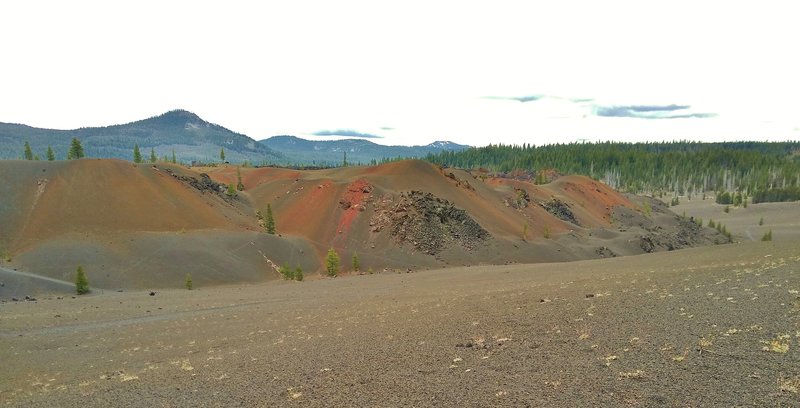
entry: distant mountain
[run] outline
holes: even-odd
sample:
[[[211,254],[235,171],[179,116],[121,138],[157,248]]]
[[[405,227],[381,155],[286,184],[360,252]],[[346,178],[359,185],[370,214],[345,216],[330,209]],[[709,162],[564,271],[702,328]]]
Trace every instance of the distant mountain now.
[[[422,146],[386,146],[360,139],[313,141],[291,136],[275,136],[258,142],[271,149],[281,152],[287,163],[323,165],[341,165],[346,151],[348,162],[356,164],[360,163],[367,164],[373,161],[378,162],[384,159],[409,158],[417,158],[424,157],[430,153],[436,154],[445,151],[459,151],[471,147],[447,141],[438,141]]]
[[[179,161],[187,162],[195,160],[204,162],[219,161],[221,147],[225,150],[226,160],[233,162],[248,160],[256,164],[283,160],[282,155],[246,136],[208,122],[193,113],[183,110],[174,110],[158,116],[126,124],[103,127],[93,127],[70,130],[56,130],[36,128],[19,124],[0,123],[0,159],[22,158],[24,142],[29,142],[34,154],[45,160],[48,145],[52,146],[57,159],[65,159],[72,137],[80,139],[88,157],[132,159],[134,144],[138,144],[143,158],[149,158],[152,148],[159,158],[166,156],[171,158],[173,149]]]

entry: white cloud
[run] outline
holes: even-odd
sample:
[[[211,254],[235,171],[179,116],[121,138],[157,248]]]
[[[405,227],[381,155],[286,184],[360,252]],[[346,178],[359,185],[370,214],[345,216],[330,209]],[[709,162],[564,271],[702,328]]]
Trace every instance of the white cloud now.
[[[258,139],[277,134],[305,135],[321,129],[351,129],[387,135],[380,143],[425,143],[442,138],[477,145],[500,141],[541,143],[582,138],[628,140],[797,138],[796,98],[800,91],[800,64],[793,51],[800,32],[791,3],[772,1],[754,3],[678,1],[660,5],[639,1],[493,2],[469,3],[452,1],[391,3],[363,1],[229,2],[150,1],[124,2],[76,1],[15,2],[1,7],[0,37],[11,40],[4,42],[4,62],[0,67],[0,121],[21,122],[44,127],[67,128],[127,122],[181,107],[208,119]],[[598,106],[690,104],[693,111],[719,113],[717,119],[657,121],[592,117],[588,106],[552,97],[529,103],[482,99],[487,96],[520,96],[547,95],[568,98],[593,98]],[[386,125],[396,129],[381,133]]]

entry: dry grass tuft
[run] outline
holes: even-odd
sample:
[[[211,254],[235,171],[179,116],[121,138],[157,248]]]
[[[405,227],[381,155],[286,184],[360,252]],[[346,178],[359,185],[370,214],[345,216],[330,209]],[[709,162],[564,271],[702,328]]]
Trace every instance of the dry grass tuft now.
[[[681,355],[673,356],[672,359],[673,361],[680,362],[684,361],[688,356],[689,352],[688,347],[687,346],[684,350],[684,353]]]
[[[610,355],[604,358],[606,367],[611,365],[611,361],[614,361],[618,359],[618,356],[614,355]]]
[[[587,326],[585,326],[578,329],[577,330],[578,337],[580,340],[584,340],[588,339],[591,335],[591,329]]]
[[[782,377],[777,380],[779,391],[784,392],[798,393],[800,390],[800,377],[788,378],[784,378]]]
[[[620,372],[619,375],[620,378],[631,379],[640,379],[644,377],[645,373],[643,370],[638,369],[633,371],[627,372]]]
[[[779,353],[787,353],[789,349],[791,340],[791,336],[787,334],[782,334],[773,339],[768,341],[762,341],[762,343],[767,344],[761,349],[764,351]]]
[[[698,342],[699,350],[700,354],[701,354],[705,352],[711,352],[710,348],[713,346],[713,341],[714,340],[703,337],[701,338],[700,338]]]

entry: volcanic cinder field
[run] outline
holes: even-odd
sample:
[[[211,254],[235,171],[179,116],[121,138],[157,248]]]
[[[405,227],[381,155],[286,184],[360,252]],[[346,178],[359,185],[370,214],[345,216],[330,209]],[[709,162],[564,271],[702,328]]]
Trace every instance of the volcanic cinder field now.
[[[498,406],[797,406],[800,381],[800,296],[800,260],[796,242],[767,243],[755,242],[611,259],[568,263],[459,268],[413,273],[391,273],[302,282],[279,282],[156,292],[155,297],[140,291],[2,304],[0,398],[8,406]]]
[[[218,188],[237,179],[235,166],[195,170],[166,165],[146,166],[111,160],[81,160],[72,162],[0,164],[4,177],[0,215],[5,256],[0,274],[0,405],[25,407],[356,406],[797,406],[800,402],[800,239],[797,235],[798,203],[752,205],[727,211],[710,200],[689,200],[669,209],[654,200],[622,195],[588,178],[565,176],[541,186],[514,179],[490,178],[410,160],[377,167],[308,171],[268,168],[240,170],[245,188],[236,199],[227,198]],[[331,247],[342,255],[344,273],[336,279],[321,276],[325,252]],[[86,267],[93,293],[74,297],[71,279],[78,264]],[[280,236],[265,234],[253,213],[271,204]],[[274,266],[287,263],[307,270],[304,282],[280,280]],[[691,217],[723,221],[734,235],[732,244],[710,228],[698,227]],[[347,264],[353,252],[361,257],[362,273],[350,270]],[[193,274],[194,290],[182,289],[185,273]],[[775,230],[773,242],[759,241],[766,227]]]

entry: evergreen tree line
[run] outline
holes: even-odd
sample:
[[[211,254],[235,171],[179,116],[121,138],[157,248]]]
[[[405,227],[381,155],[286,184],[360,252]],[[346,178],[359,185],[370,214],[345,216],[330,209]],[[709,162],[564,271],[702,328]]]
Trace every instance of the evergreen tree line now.
[[[85,152],[81,142],[76,138],[72,138],[69,148],[65,157],[69,160],[78,159],[85,157]],[[25,141],[23,151],[23,158],[26,160],[41,160],[40,156],[34,153],[28,141]],[[45,157],[48,161],[55,161],[56,159],[55,153],[52,146],[48,145]]]
[[[778,143],[756,142],[707,143],[691,142],[635,143],[602,142],[604,143],[556,144],[537,147],[529,145],[492,145],[455,152],[447,151],[425,157],[428,161],[444,166],[471,169],[483,168],[500,173],[521,170],[536,174],[552,168],[563,174],[582,174],[604,182],[617,189],[634,193],[674,192],[681,195],[711,191],[743,191],[751,194],[756,191],[800,186],[800,142],[784,142]]]
[[[800,200],[800,186],[791,186],[783,188],[763,189],[755,192],[752,197],[752,203],[769,202],[783,202]]]

